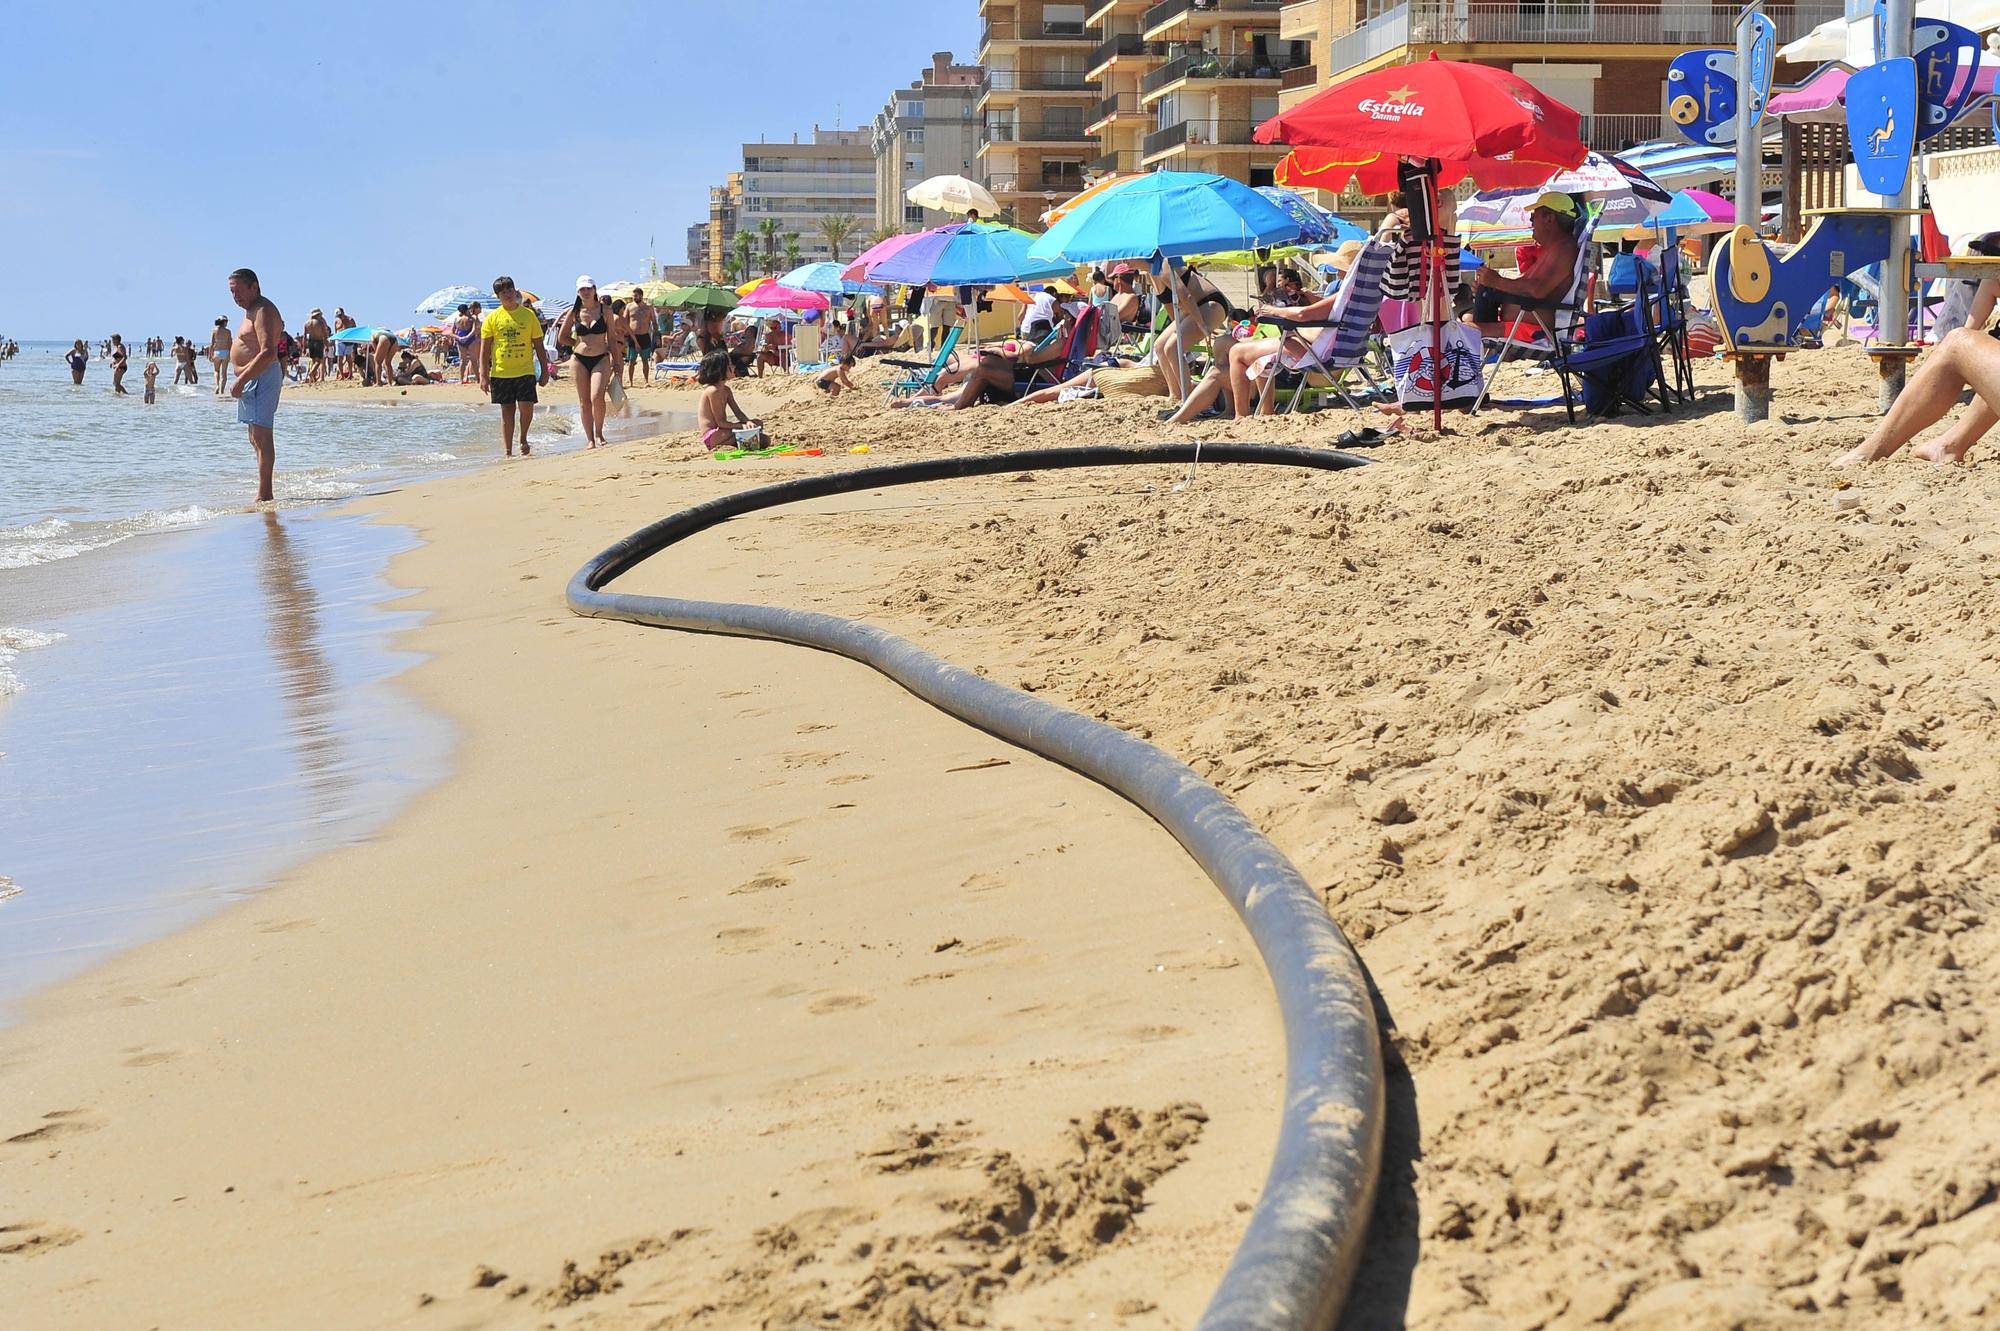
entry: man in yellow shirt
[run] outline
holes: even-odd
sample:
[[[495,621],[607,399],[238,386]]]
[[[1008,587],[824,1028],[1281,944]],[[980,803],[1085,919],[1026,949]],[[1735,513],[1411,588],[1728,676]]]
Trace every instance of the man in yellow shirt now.
[[[537,386],[549,384],[551,376],[540,320],[523,302],[511,277],[501,276],[492,285],[500,306],[485,316],[481,330],[479,383],[502,412],[503,443],[507,457],[514,454],[514,434],[518,408],[522,456],[531,454],[528,434],[538,399]]]

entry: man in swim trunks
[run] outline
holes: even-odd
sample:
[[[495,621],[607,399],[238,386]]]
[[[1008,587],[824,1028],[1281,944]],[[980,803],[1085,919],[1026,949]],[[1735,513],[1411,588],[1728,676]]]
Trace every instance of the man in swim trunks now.
[[[631,302],[626,311],[626,320],[637,355],[635,360],[628,360],[625,371],[627,386],[636,382],[635,369],[642,373],[647,383],[651,382],[651,372],[656,339],[657,314],[642,288],[635,291]]]
[[[334,345],[337,363],[336,377],[344,380],[352,377],[355,345],[351,342],[335,342]],[[356,320],[341,307],[337,307],[331,323],[335,334],[356,326]]]
[[[257,502],[272,501],[275,459],[274,422],[285,370],[278,353],[283,333],[283,320],[276,306],[262,295],[259,281],[254,271],[242,267],[229,274],[228,284],[232,298],[245,311],[229,354],[236,374],[228,392],[238,401],[238,421],[248,426],[248,436],[258,460]]]
[[[500,306],[485,316],[481,328],[479,374],[480,386],[501,409],[504,448],[507,456],[513,456],[517,412],[523,457],[531,452],[528,436],[538,399],[537,386],[549,384],[551,377],[542,326],[534,311],[523,303],[512,278],[501,276],[492,285]]]
[[[306,355],[309,362],[308,382],[321,382],[325,379],[327,346],[333,332],[320,309],[315,308],[311,312],[302,329]]]

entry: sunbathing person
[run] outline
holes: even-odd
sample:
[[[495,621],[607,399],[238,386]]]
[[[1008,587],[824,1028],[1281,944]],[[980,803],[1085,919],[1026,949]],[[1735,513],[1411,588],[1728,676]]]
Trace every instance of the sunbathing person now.
[[[1226,354],[1219,350],[1214,354],[1217,367],[1225,366],[1235,417],[1246,418],[1253,414],[1258,390],[1254,375],[1259,363],[1268,357],[1281,354],[1288,360],[1302,359],[1313,346],[1313,339],[1294,329],[1279,336],[1235,341]],[[1310,304],[1294,307],[1273,303],[1259,303],[1246,318],[1251,323],[1267,318],[1291,319],[1306,324],[1333,320],[1340,292],[1336,288]],[[1264,403],[1264,414],[1271,414],[1275,409],[1275,399]]]
[[[1566,194],[1552,190],[1541,195],[1529,211],[1533,239],[1539,248],[1532,264],[1516,277],[1501,276],[1488,264],[1475,273],[1475,302],[1470,320],[1486,338],[1503,337],[1525,311],[1554,308],[1574,284],[1579,247],[1575,230],[1577,214],[1574,200]],[[1454,237],[1447,258],[1455,269],[1458,252]]]
[[[412,384],[429,384],[437,381],[431,372],[426,371],[420,358],[408,349],[400,353],[393,374],[396,385],[405,386]]]
[[[1977,395],[1959,421],[1942,435],[1912,450],[1916,455],[1937,463],[1965,463],[1971,450],[2000,420],[2000,339],[2000,333],[1985,333],[1962,327],[1948,335],[1916,369],[1889,412],[1862,443],[1835,461],[1834,466],[1850,466],[1886,459],[1923,430],[1945,417],[1968,387]]]
[[[755,377],[761,378],[767,366],[781,371],[785,369],[785,339],[781,321],[774,319],[765,327],[755,361]]]
[[[760,449],[770,445],[760,419],[750,418],[742,409],[728,383],[733,374],[740,374],[740,367],[734,364],[728,352],[714,351],[703,357],[696,379],[703,387],[698,408],[698,425],[703,446],[711,452],[732,447]],[[735,428],[731,416],[745,428]]]
[[[941,393],[926,394],[890,403],[895,407],[919,406],[961,410],[987,401],[1001,406],[1015,401],[1022,395],[1016,385],[1035,367],[1063,361],[1076,316],[1066,305],[1055,306],[1056,332],[1045,344],[1008,355],[995,352],[981,354],[964,375],[958,392],[948,397]],[[939,388],[945,387],[943,375],[939,375]]]

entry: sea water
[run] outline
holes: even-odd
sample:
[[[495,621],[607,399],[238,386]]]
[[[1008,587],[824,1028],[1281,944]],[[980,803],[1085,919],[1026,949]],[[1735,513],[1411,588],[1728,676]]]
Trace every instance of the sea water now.
[[[497,419],[490,408],[425,404],[366,406],[288,392],[278,415],[277,505],[254,511],[254,458],[232,402],[203,387],[174,389],[163,357],[157,404],[142,403],[144,357],[134,358],[124,398],[111,394],[109,365],[94,361],[81,388],[71,386],[61,345],[29,345],[0,368],[0,1021],[24,993],[264,885],[291,863],[369,834],[445,767],[449,731],[390,683],[411,659],[389,643],[415,616],[394,608],[386,561],[415,541],[408,531],[332,511],[336,502],[410,478],[487,465],[499,452]],[[573,420],[548,410],[537,416],[537,452],[560,451],[574,437]]]

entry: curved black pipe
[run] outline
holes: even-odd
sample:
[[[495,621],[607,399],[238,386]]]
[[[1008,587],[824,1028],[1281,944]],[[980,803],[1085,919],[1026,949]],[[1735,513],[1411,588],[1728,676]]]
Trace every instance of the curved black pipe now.
[[[1291,1331],[1330,1326],[1339,1311],[1360,1255],[1379,1170],[1383,1127],[1383,1077],[1378,1035],[1361,963],[1310,885],[1241,811],[1185,764],[1130,734],[952,665],[877,627],[820,612],[606,592],[605,585],[662,549],[733,517],[794,502],[885,486],[1030,470],[1204,461],[1344,470],[1367,460],[1333,451],[1241,443],[1177,443],[1036,450],[944,458],[821,473],[726,495],[675,513],[621,540],[586,563],[569,584],[566,601],[577,614],[682,629],[772,639],[834,652],[869,665],[943,711],[1091,777],[1143,808],[1177,839],[1229,899],[1250,932],[1271,975],[1287,1034],[1286,1094],[1278,1146],[1247,1230],[1199,1324],[1200,1331],[1245,1328]]]

